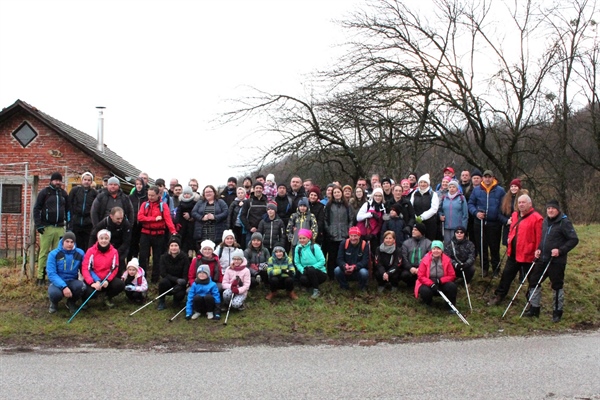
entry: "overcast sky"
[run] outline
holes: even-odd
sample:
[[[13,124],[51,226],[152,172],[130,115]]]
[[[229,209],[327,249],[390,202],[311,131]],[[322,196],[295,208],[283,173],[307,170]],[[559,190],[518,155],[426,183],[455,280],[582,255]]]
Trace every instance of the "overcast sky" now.
[[[226,103],[227,99],[243,97],[249,85],[268,92],[301,95],[309,93],[311,88],[303,85],[308,74],[331,65],[341,50],[336,45],[343,43],[345,33],[333,20],[342,19],[364,2],[356,0],[188,1],[81,0],[73,1],[0,0],[0,108],[7,107],[19,99],[68,124],[95,137],[97,128],[97,106],[105,106],[105,143],[124,158],[156,179],[177,177],[185,185],[190,177],[197,177],[201,184],[224,184],[228,176],[242,174],[243,170],[234,168],[252,155],[237,140],[244,133],[232,127],[217,127],[209,122],[231,106]]]

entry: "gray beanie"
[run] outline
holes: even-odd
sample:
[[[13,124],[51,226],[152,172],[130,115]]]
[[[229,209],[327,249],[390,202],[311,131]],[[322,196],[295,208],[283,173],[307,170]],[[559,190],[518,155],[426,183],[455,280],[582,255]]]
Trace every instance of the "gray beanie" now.
[[[202,264],[197,268],[197,272],[196,275],[198,275],[202,272],[206,273],[209,277],[210,275],[210,269],[208,265],[204,264]]]
[[[107,183],[110,184],[116,184],[120,186],[120,182],[119,182],[118,178],[117,178],[113,176],[114,177],[109,178]]]
[[[255,240],[256,239],[261,241],[262,243],[263,241],[263,235],[259,232],[254,232],[251,236],[251,240]]]
[[[63,242],[69,239],[75,242],[76,238],[76,236],[73,232],[69,231],[67,233],[66,231],[62,238]]]

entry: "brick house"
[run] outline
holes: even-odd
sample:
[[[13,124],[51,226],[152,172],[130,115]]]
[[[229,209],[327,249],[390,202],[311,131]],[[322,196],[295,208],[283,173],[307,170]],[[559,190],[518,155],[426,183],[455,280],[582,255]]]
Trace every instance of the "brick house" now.
[[[93,173],[97,185],[102,185],[102,177],[108,175],[117,177],[125,184],[133,177],[137,177],[141,171],[105,146],[103,151],[98,150],[98,143],[97,139],[56,119],[21,100],[16,102],[0,111],[0,185],[1,189],[0,234],[0,255],[8,253],[12,257],[13,251],[29,249],[29,254],[33,254],[30,244],[36,241],[35,230],[31,229],[33,223],[32,210],[38,192],[49,183],[50,175],[56,171],[62,173],[66,191],[80,183],[80,175],[87,170]]]

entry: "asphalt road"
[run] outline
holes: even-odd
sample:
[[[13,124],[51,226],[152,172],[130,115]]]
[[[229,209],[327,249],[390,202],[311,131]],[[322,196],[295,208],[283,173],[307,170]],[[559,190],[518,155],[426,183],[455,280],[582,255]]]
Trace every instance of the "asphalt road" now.
[[[226,349],[219,352],[170,353],[153,351],[107,350],[90,349],[15,351],[4,349],[0,352],[0,399],[7,399],[222,399],[226,398],[245,399],[468,399],[600,399],[600,332],[546,337],[507,338],[410,344],[344,347],[320,346],[292,347],[247,347]]]

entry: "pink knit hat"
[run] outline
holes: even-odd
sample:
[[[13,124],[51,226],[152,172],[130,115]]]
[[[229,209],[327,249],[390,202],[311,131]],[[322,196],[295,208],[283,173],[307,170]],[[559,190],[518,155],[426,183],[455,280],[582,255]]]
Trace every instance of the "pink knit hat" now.
[[[312,239],[312,231],[308,229],[304,228],[298,231],[298,236],[302,236],[306,237],[310,239]]]

